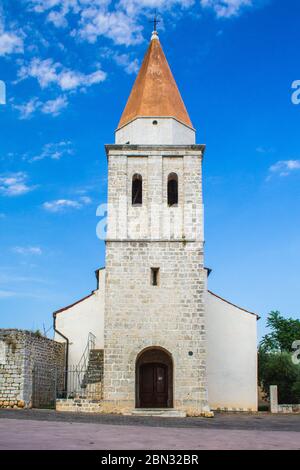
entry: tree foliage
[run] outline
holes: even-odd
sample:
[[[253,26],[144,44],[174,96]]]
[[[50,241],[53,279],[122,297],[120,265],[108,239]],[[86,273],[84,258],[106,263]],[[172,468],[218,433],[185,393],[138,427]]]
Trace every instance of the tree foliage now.
[[[267,327],[271,329],[270,333],[264,336],[260,344],[261,348],[267,352],[292,352],[292,345],[295,340],[300,340],[300,320],[296,319],[289,318],[285,318],[277,311],[272,311],[269,315],[267,322]]]
[[[260,349],[259,352],[259,370],[258,368],[259,381],[265,394],[269,397],[269,389],[270,385],[278,385],[278,395],[279,403],[288,404],[300,403],[300,365],[295,365],[292,361],[291,354],[287,352],[266,353],[264,350]]]
[[[294,341],[300,340],[300,320],[296,320],[291,318],[285,318],[277,311],[273,311],[268,315],[267,326],[271,329],[270,333],[264,336],[260,344],[259,351],[259,368],[258,370],[259,382],[262,387],[265,394],[269,397],[269,389],[270,385],[278,385],[279,402],[287,404],[292,403],[300,403],[300,365],[294,364],[292,360],[293,346]]]

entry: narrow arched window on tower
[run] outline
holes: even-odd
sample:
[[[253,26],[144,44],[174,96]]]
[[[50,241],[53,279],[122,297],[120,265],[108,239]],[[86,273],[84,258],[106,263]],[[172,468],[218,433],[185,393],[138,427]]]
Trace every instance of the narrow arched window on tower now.
[[[178,205],[178,178],[177,174],[173,173],[170,173],[168,177],[168,205],[170,206],[174,206]]]
[[[142,205],[142,176],[138,174],[135,174],[132,179],[132,205],[135,206]]]

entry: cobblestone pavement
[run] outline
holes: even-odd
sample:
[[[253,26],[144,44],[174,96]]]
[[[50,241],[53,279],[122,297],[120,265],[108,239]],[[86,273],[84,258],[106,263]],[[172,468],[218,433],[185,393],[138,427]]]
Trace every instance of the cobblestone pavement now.
[[[127,417],[125,416],[59,413],[51,410],[0,410],[0,449],[104,449],[108,450],[121,449],[194,449],[300,449],[300,415],[238,414],[216,414],[215,419],[193,418],[180,419],[176,418]]]

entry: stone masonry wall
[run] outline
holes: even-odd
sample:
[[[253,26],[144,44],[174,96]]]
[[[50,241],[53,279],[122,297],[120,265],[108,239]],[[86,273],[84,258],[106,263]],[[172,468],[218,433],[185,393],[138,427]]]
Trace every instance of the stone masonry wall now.
[[[207,397],[205,359],[205,331],[203,298],[204,286],[204,275],[201,246],[196,247],[177,242],[163,242],[151,243],[139,242],[117,243],[107,244],[107,280],[105,334],[104,400],[119,401],[122,406],[135,407],[135,367],[138,354],[147,347],[159,347],[167,350],[172,356],[174,367],[174,404],[176,408],[187,410],[191,408],[202,409],[206,404]],[[160,266],[160,286],[150,286],[150,266]]]
[[[0,407],[24,407],[25,403],[23,399],[24,391],[24,365],[25,345],[23,339],[17,333],[15,330],[0,330]]]
[[[168,147],[159,147],[155,150],[151,147],[136,146],[125,151],[122,146],[111,146],[108,150],[109,154],[108,177],[108,209],[107,240],[111,241],[118,240],[148,240],[167,241],[171,239],[199,241],[204,241],[203,226],[202,174],[201,165],[203,146],[192,146],[188,148]],[[169,207],[167,203],[167,185],[169,173],[176,173],[178,177],[178,183],[179,203],[177,207]],[[140,174],[143,180],[143,203],[140,207],[132,206],[131,196],[132,178],[135,173]]]
[[[56,368],[63,370],[64,366],[65,348],[64,344],[56,342],[48,338],[42,337],[28,331],[0,329],[0,407],[32,407],[33,387],[41,397],[42,393],[40,379],[46,389],[48,386],[47,381],[50,371]],[[34,376],[33,370],[40,370],[39,374]],[[33,382],[35,376],[35,385]]]
[[[201,170],[202,146],[188,147],[158,147],[129,146],[123,147],[111,146],[108,150],[109,157],[108,226],[106,249],[106,267],[104,385],[104,400],[125,410],[135,407],[136,358],[145,348],[156,347],[167,350],[172,355],[174,372],[174,405],[177,409],[201,411],[208,409],[207,400],[205,325],[204,303],[205,275],[203,264],[203,223]],[[179,177],[179,207],[169,207],[167,203],[167,187],[168,175],[174,171]],[[131,180],[134,173],[142,174],[143,181],[143,207],[131,207]],[[158,286],[152,286],[150,280],[152,267],[160,269]],[[126,205],[120,205],[119,199],[125,199]]]
[[[295,413],[299,414],[300,412],[300,404],[279,404],[278,401],[278,386],[276,385],[271,385],[270,388],[270,409],[271,413],[279,413],[286,414]]]

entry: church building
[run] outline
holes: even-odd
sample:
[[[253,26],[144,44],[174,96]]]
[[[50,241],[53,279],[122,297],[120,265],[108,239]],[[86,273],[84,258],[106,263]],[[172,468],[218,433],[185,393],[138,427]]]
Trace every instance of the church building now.
[[[205,145],[196,143],[196,133],[161,46],[158,34],[154,30],[148,49],[115,133],[115,144],[105,145],[108,162],[108,211],[106,241],[106,266],[97,271],[97,288],[87,297],[54,313],[55,340],[68,343],[67,365],[69,370],[82,364],[82,357],[87,354],[87,364],[98,351],[101,388],[101,399],[109,408],[126,413],[168,412],[181,415],[209,415],[211,410],[221,409],[247,411],[257,411],[257,315],[233,304],[208,290],[207,284],[210,271],[204,265],[204,225],[202,183],[202,167]]]

